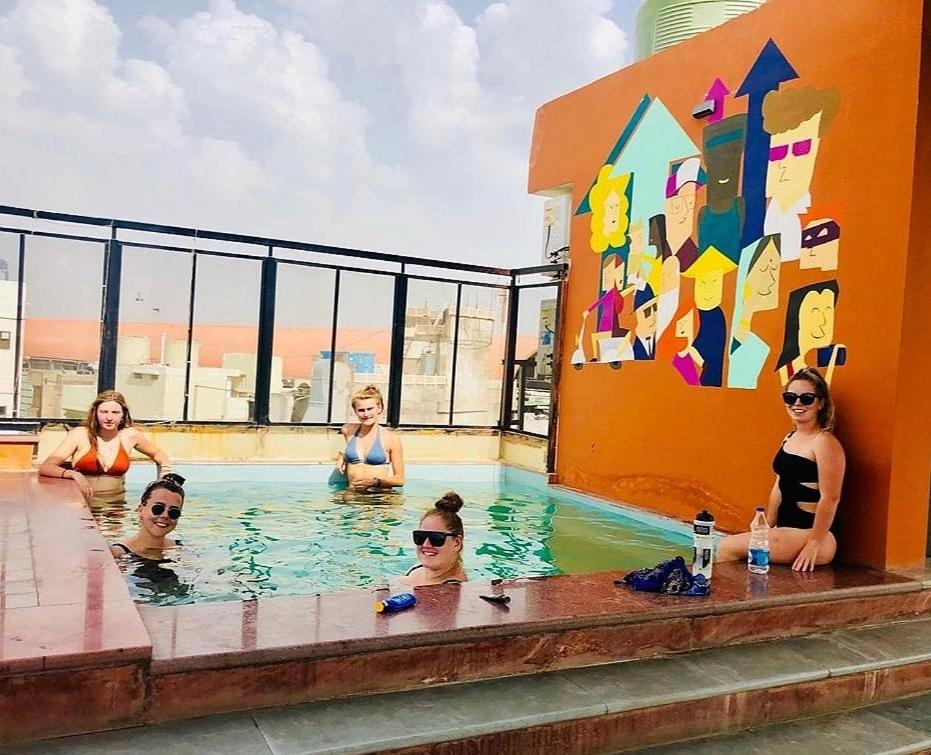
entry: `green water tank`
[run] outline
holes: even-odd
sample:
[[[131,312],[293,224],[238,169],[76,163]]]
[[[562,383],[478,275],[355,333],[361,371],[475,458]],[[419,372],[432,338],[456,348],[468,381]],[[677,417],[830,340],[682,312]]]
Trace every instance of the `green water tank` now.
[[[689,38],[761,6],[766,0],[644,0],[636,15],[635,42],[635,56],[638,60]]]

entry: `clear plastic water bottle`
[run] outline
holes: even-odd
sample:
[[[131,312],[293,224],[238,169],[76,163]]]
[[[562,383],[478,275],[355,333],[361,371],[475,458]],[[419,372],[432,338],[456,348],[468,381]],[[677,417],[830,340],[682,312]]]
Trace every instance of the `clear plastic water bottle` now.
[[[769,556],[770,552],[769,537],[770,528],[766,519],[764,508],[758,507],[750,527],[750,539],[748,553],[748,568],[750,572],[758,574],[766,574],[769,570]]]

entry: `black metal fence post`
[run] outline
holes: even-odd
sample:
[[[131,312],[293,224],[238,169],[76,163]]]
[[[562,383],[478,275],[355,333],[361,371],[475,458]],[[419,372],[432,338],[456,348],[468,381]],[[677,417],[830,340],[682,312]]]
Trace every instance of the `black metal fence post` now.
[[[389,365],[389,379],[387,403],[387,418],[389,426],[396,427],[400,424],[402,392],[405,326],[406,322],[408,279],[406,275],[400,274],[395,277],[390,358]]]
[[[519,289],[517,285],[516,276],[512,276],[508,297],[507,324],[505,347],[504,369],[499,426],[502,431],[510,429],[512,424],[512,411],[514,372],[519,306]]]
[[[122,258],[122,243],[112,238],[106,245],[101,316],[101,336],[98,372],[98,393],[115,387],[119,317]]]
[[[273,352],[277,275],[277,260],[270,256],[263,259],[261,265],[261,283],[259,309],[257,346],[256,375],[254,390],[253,421],[259,425],[269,425],[270,392]]]

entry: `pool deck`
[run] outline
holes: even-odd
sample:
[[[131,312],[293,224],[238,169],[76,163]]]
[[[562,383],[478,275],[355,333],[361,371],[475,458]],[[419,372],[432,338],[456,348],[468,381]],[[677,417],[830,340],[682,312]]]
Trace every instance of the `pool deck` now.
[[[923,614],[931,610],[931,583],[926,572],[900,575],[841,565],[802,575],[777,566],[768,576],[749,575],[742,563],[716,566],[711,597],[688,598],[638,593],[612,584],[618,573],[532,578],[417,589],[418,606],[390,617],[375,615],[372,604],[386,592],[360,591],[171,607],[136,606],[89,513],[72,483],[38,479],[34,472],[0,473],[0,700],[0,741],[18,741],[299,702],[576,667],[876,623]],[[504,592],[512,598],[506,609],[482,600],[478,595]]]

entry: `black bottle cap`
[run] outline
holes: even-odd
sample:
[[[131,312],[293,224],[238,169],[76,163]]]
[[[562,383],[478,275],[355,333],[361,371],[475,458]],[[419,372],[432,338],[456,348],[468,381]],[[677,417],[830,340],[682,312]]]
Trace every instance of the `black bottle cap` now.
[[[714,516],[706,510],[702,510],[699,514],[696,515],[695,520],[705,522],[714,522]]]

